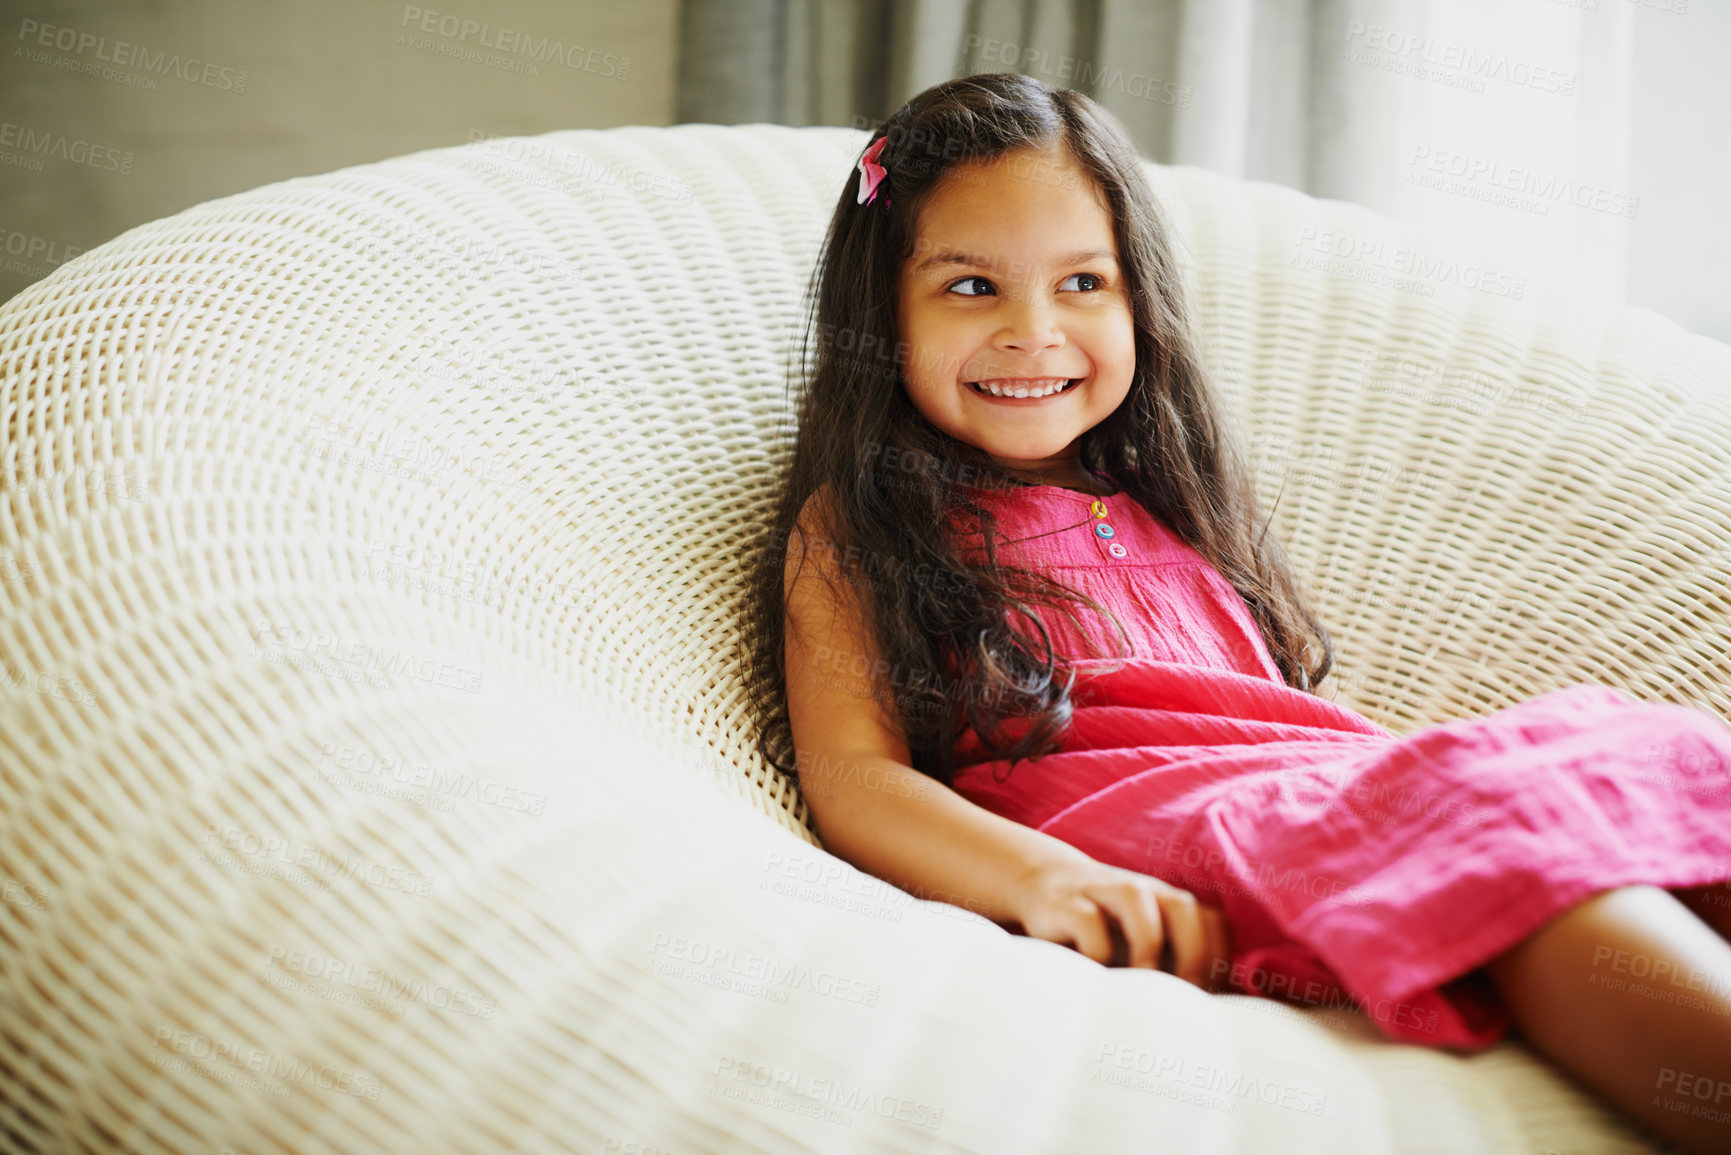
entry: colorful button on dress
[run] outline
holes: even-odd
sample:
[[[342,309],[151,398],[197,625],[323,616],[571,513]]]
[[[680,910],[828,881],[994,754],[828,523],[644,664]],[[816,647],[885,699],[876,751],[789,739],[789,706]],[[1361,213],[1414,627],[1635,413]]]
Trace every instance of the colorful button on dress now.
[[[1065,614],[1036,606],[1058,652],[1075,660],[1074,715],[1060,750],[1037,761],[990,761],[971,731],[958,742],[954,789],[978,805],[1074,845],[1098,860],[1158,877],[1221,909],[1233,929],[1229,990],[1318,1007],[1357,1007],[1389,1038],[1471,1050],[1498,1042],[1511,1026],[1506,1007],[1479,967],[1589,896],[1621,885],[1691,886],[1731,880],[1731,727],[1703,709],[1642,701],[1611,687],[1585,683],[1554,690],[1488,715],[1433,724],[1400,738],[1355,711],[1286,686],[1243,597],[1202,557],[1128,496],[1094,497],[1051,485],[970,493],[997,513],[1000,561],[1043,570],[1113,610],[1131,637],[1130,659],[1092,658]],[[1101,654],[1122,652],[1110,622],[1077,606]],[[1705,979],[1677,976],[1678,997]],[[963,551],[977,551],[980,538],[957,533]]]

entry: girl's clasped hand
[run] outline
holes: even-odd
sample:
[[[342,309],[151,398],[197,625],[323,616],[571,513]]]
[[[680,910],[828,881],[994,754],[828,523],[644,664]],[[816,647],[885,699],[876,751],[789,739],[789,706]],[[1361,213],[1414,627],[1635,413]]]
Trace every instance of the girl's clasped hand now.
[[[1067,945],[1100,964],[1166,970],[1210,993],[1222,991],[1230,960],[1230,929],[1222,913],[1190,892],[1154,877],[1079,856],[1076,860],[1045,864],[1031,870],[1017,890],[1019,901],[1012,912],[1024,935]]]

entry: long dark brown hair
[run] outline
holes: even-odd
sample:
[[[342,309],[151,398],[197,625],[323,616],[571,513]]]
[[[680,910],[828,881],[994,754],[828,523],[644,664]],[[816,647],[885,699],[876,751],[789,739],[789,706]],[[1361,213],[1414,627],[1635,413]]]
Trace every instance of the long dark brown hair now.
[[[772,521],[753,556],[739,643],[750,698],[760,724],[758,747],[775,770],[797,782],[798,762],[786,708],[784,571],[790,535],[799,535],[807,562],[822,550],[850,586],[876,644],[879,664],[867,674],[902,729],[914,768],[948,785],[956,769],[953,746],[969,728],[996,759],[1031,760],[1057,749],[1072,715],[1073,655],[1057,654],[1032,605],[1038,602],[1071,616],[1078,604],[1106,614],[1126,642],[1124,627],[1103,606],[1047,576],[999,563],[992,509],[965,491],[1017,485],[986,453],[932,426],[905,395],[895,307],[899,268],[913,252],[917,216],[950,170],[1060,143],[1105,197],[1132,305],[1135,359],[1133,382],[1119,408],[1080,438],[1080,462],[1087,474],[1139,503],[1217,568],[1245,599],[1287,684],[1312,694],[1334,663],[1330,635],[1307,609],[1278,541],[1255,529],[1259,511],[1253,485],[1197,354],[1168,232],[1133,144],[1118,122],[1086,95],[1012,72],[952,78],[917,95],[874,131],[866,147],[885,140],[879,161],[887,171],[872,204],[857,204],[858,170],[838,198],[811,281],[798,377],[807,379]],[[807,518],[819,518],[820,541],[800,529],[801,510],[821,491]],[[964,554],[946,524],[980,543]]]

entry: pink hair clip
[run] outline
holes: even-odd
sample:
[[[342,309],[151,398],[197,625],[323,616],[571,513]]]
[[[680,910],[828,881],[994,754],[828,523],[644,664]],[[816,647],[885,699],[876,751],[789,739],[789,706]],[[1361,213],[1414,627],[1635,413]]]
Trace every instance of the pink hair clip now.
[[[874,200],[879,186],[887,175],[886,169],[877,162],[887,140],[887,136],[878,139],[863,153],[858,163],[860,182],[856,203],[869,204]],[[885,203],[887,208],[890,204],[890,199],[886,194]]]

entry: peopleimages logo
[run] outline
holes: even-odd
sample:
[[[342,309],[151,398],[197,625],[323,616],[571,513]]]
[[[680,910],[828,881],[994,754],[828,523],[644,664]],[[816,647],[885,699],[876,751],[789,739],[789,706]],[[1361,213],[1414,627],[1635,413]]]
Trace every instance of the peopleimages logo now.
[[[23,153],[60,159],[106,171],[130,175],[135,158],[133,153],[44,130],[40,130],[8,121],[0,121],[0,149],[20,149]],[[37,164],[23,166],[38,170],[41,166]]]
[[[1405,182],[1483,199],[1548,216],[1549,203],[1565,203],[1613,215],[1634,218],[1639,207],[1639,198],[1530,167],[1506,165],[1500,160],[1419,145],[1414,148]],[[1431,174],[1455,178],[1454,182],[1443,182]],[[1522,196],[1500,197],[1503,190]]]
[[[17,39],[26,43],[14,52],[36,63],[76,65],[76,61],[50,57],[42,50],[51,49],[125,68],[133,68],[160,76],[174,76],[187,82],[224,91],[244,93],[248,78],[248,71],[163,51],[151,52],[147,47],[121,40],[109,41],[107,37],[73,28],[24,19],[20,23]],[[117,75],[107,79],[123,79]]]
[[[173,1070],[196,1073],[216,1081],[265,1090],[283,1097],[293,1094],[291,1084],[336,1092],[377,1102],[383,1089],[382,1081],[368,1073],[308,1061],[247,1044],[163,1025],[155,1027],[152,1049],[146,1056],[151,1063]]]
[[[1486,80],[1498,81],[1564,96],[1573,96],[1576,85],[1576,74],[1539,65],[1498,52],[1482,50],[1463,44],[1438,40],[1433,37],[1352,20],[1348,26],[1341,58],[1482,93]]]
[[[1432,296],[1437,284],[1447,284],[1517,300],[1523,299],[1527,285],[1526,279],[1473,261],[1432,254],[1379,238],[1305,226],[1300,229],[1291,263],[1336,275],[1362,279]]]
[[[568,176],[595,188],[618,186],[640,195],[651,195],[687,204],[695,201],[695,187],[666,173],[626,166],[621,162],[608,162],[587,154],[558,148],[544,142],[471,128],[468,133],[467,148],[480,151],[560,177]],[[511,173],[516,179],[524,179],[524,173]]]
[[[79,255],[84,249],[57,241],[17,231],[0,228],[0,251],[9,257],[19,257],[24,262],[44,261],[49,268],[55,267]]]
[[[632,62],[630,58],[566,43],[553,38],[461,17],[455,14],[405,6],[400,26],[408,31],[399,38],[399,43],[478,63],[522,65],[510,58],[519,57],[543,63],[556,63],[570,69],[622,80],[628,79]],[[451,42],[442,47],[411,36],[417,32]],[[489,58],[485,54],[467,48],[472,36],[475,49],[487,49],[502,56]],[[529,75],[538,75],[538,71],[529,71]]]

